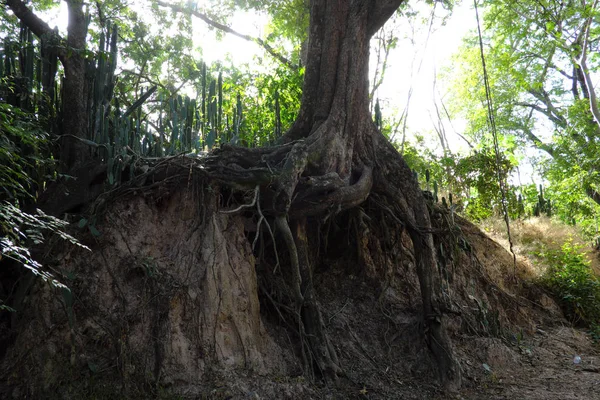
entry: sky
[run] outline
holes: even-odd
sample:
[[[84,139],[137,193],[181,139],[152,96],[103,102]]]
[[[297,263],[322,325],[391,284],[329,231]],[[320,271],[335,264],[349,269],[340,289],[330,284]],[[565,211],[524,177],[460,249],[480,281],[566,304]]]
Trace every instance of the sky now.
[[[444,84],[436,77],[441,70],[450,66],[451,58],[458,50],[463,38],[471,30],[476,29],[475,15],[469,2],[461,1],[442,26],[441,19],[449,14],[438,5],[435,9],[424,2],[416,3],[415,8],[419,11],[420,21],[413,22],[414,31],[408,23],[400,23],[398,35],[401,39],[396,49],[390,53],[386,78],[378,95],[389,103],[390,111],[401,114],[407,103],[409,92],[411,96],[408,115],[408,125],[410,133],[432,134],[437,138],[433,132],[433,119],[438,122],[433,100],[447,94]],[[466,150],[465,144],[457,135],[453,134],[453,129],[463,129],[466,122],[457,120],[451,125],[445,120],[445,126],[452,151]]]

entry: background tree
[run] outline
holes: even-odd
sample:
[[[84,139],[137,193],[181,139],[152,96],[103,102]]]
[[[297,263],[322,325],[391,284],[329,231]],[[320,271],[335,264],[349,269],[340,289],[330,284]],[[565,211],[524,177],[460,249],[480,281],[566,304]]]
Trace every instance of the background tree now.
[[[20,0],[7,0],[6,4],[17,17],[39,38],[48,42],[53,47],[47,51],[56,51],[64,69],[65,77],[63,88],[63,108],[65,112],[62,117],[63,130],[66,134],[81,138],[86,138],[88,121],[87,106],[86,66],[85,62],[86,40],[88,24],[83,8],[83,1],[77,0],[66,1],[69,11],[69,20],[68,33],[66,38],[61,37],[46,23],[37,16]],[[81,163],[85,157],[84,148],[67,136],[63,136],[61,155],[61,162],[69,169]]]
[[[532,159],[534,151],[518,152],[523,144],[543,153],[542,175],[552,183],[549,194],[564,200],[557,203],[557,212],[566,219],[572,219],[573,201],[589,217],[587,210],[597,207],[587,203],[590,199],[597,204],[600,197],[597,193],[597,164],[595,160],[598,149],[597,101],[592,76],[596,69],[586,61],[596,56],[594,44],[597,40],[598,22],[597,2],[573,1],[559,3],[550,1],[520,2],[510,0],[486,2],[484,41],[486,45],[486,60],[495,107],[496,123],[505,151],[519,158]],[[454,61],[458,66],[453,89],[454,109],[467,117],[469,135],[480,140],[489,140],[487,129],[480,59],[478,55],[477,40],[473,36],[465,41],[465,45]]]

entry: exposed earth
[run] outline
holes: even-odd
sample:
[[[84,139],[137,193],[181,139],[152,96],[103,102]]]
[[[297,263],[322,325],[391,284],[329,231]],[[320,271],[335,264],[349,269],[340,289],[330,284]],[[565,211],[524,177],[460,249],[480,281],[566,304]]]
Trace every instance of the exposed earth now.
[[[206,206],[199,215],[193,197],[184,192],[150,199],[135,193],[111,206],[97,226],[102,236],[83,235],[92,253],[64,245],[53,251],[54,267],[72,288],[72,299],[40,282],[34,283],[14,325],[20,330],[0,363],[0,398],[95,398],[148,398],[148,392],[161,399],[528,399],[537,400],[600,399],[600,360],[598,348],[585,330],[571,327],[554,301],[531,279],[526,264],[514,265],[512,255],[472,223],[453,215],[453,227],[439,240],[444,248],[440,272],[445,276],[446,315],[448,328],[463,374],[463,389],[453,393],[443,392],[436,383],[434,367],[422,335],[419,287],[409,238],[404,233],[392,257],[385,257],[373,235],[363,235],[356,252],[347,252],[349,237],[343,216],[331,229],[324,262],[314,270],[315,289],[323,312],[324,323],[344,372],[336,382],[314,383],[304,375],[294,328],[284,316],[286,309],[276,285],[265,291],[263,278],[267,273],[276,283],[282,267],[255,263],[247,237],[255,236],[250,220],[216,212],[214,199],[204,199]],[[433,220],[447,221],[448,213],[434,205]]]

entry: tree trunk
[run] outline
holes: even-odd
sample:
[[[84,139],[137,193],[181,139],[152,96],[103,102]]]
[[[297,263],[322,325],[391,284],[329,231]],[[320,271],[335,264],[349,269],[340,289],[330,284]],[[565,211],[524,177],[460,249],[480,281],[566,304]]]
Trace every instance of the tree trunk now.
[[[86,63],[84,56],[84,52],[86,48],[87,24],[83,9],[83,0],[67,0],[69,16],[67,43],[67,51],[61,60],[63,64],[65,73],[62,102],[62,133],[69,136],[63,136],[61,143],[61,161],[67,171],[77,168],[87,158],[85,152],[90,150],[74,137],[79,138],[87,138],[88,124],[87,106]]]
[[[294,125],[283,138],[284,144],[301,139],[308,155],[304,168],[295,169],[296,181],[290,184],[290,180],[283,182],[286,201],[275,206],[280,212],[288,212],[291,217],[301,216],[294,236],[298,255],[305,253],[306,240],[303,241],[305,217],[350,208],[363,202],[371,192],[386,198],[407,228],[414,245],[422,296],[424,334],[434,359],[439,368],[439,378],[446,385],[460,385],[460,371],[452,353],[452,348],[443,324],[440,284],[428,210],[423,195],[409,168],[391,144],[377,130],[368,109],[368,70],[370,38],[400,5],[401,1],[346,2],[331,0],[313,0],[311,6],[311,14],[307,61],[301,110]],[[337,371],[335,353],[328,342],[315,299],[308,296],[312,291],[310,268],[304,260],[298,260],[304,296],[303,321],[318,366],[330,373]],[[316,187],[320,179],[339,182],[338,189],[319,196],[313,195],[311,201],[303,197],[302,190],[296,190],[298,174],[311,180]]]
[[[62,109],[62,134],[60,159],[62,163],[64,171],[72,171],[79,167],[88,158],[85,153],[89,149],[76,138],[86,138],[87,134],[88,120],[86,101],[87,97],[85,49],[86,51],[87,21],[83,9],[83,0],[67,0],[69,16],[67,40],[63,39],[42,20],[38,17],[20,0],[7,0],[6,3],[17,17],[37,36],[44,42],[50,41],[52,45],[52,51],[57,51],[60,60],[64,68],[65,77],[61,95]],[[52,82],[54,77],[44,76],[45,81]],[[62,41],[67,45],[54,47],[56,43]],[[54,73],[57,72],[51,69],[45,72]]]

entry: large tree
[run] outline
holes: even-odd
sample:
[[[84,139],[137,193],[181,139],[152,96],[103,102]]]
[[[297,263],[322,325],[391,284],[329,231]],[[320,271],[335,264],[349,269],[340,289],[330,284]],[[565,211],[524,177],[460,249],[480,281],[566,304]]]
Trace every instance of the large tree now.
[[[288,238],[286,242],[297,272],[295,279],[296,296],[314,353],[322,370],[332,375],[337,371],[336,356],[326,337],[318,307],[313,291],[307,233],[307,217],[334,213],[360,205],[370,196],[375,196],[388,204],[388,210],[399,218],[408,230],[414,246],[423,304],[424,329],[429,347],[439,367],[440,379],[445,383],[459,383],[460,375],[444,326],[435,251],[427,205],[412,172],[392,145],[376,128],[369,111],[368,68],[370,39],[403,2],[394,0],[340,2],[332,0],[316,0],[311,2],[307,58],[301,107],[297,120],[283,138],[279,147],[255,150],[223,148],[219,154],[229,163],[250,166],[242,181],[251,181],[254,168],[262,166],[255,161],[276,157],[282,160],[282,150],[286,158],[274,182],[268,188],[274,191],[272,210],[276,215],[277,225]]]
[[[249,149],[224,145],[205,161],[203,168],[209,176],[235,188],[259,188],[265,214],[272,218],[285,244],[290,264],[289,285],[293,291],[301,336],[311,350],[305,353],[326,377],[335,377],[341,370],[334,347],[328,339],[312,282],[315,255],[311,247],[311,222],[319,218],[326,218],[359,206],[370,197],[383,213],[387,213],[398,231],[407,230],[413,243],[417,273],[419,277],[423,316],[422,331],[439,371],[439,378],[444,385],[453,386],[460,384],[460,373],[445,327],[444,312],[447,308],[443,301],[435,247],[427,204],[413,173],[393,146],[376,128],[369,110],[369,92],[368,71],[370,39],[402,4],[401,0],[344,1],[334,0],[312,0],[310,6],[310,19],[303,90],[301,107],[296,121],[275,147]],[[41,36],[49,30],[18,0],[8,0],[8,5],[24,23],[44,28],[33,32]],[[80,18],[82,1],[70,0],[70,36],[80,38],[74,30]],[[69,45],[75,50],[83,49],[85,44],[78,41]],[[70,59],[76,51],[65,54],[65,72]],[[66,96],[73,96],[72,102],[81,95],[64,90]],[[66,76],[75,86],[77,77]],[[79,135],[80,130],[73,128],[70,134]]]

